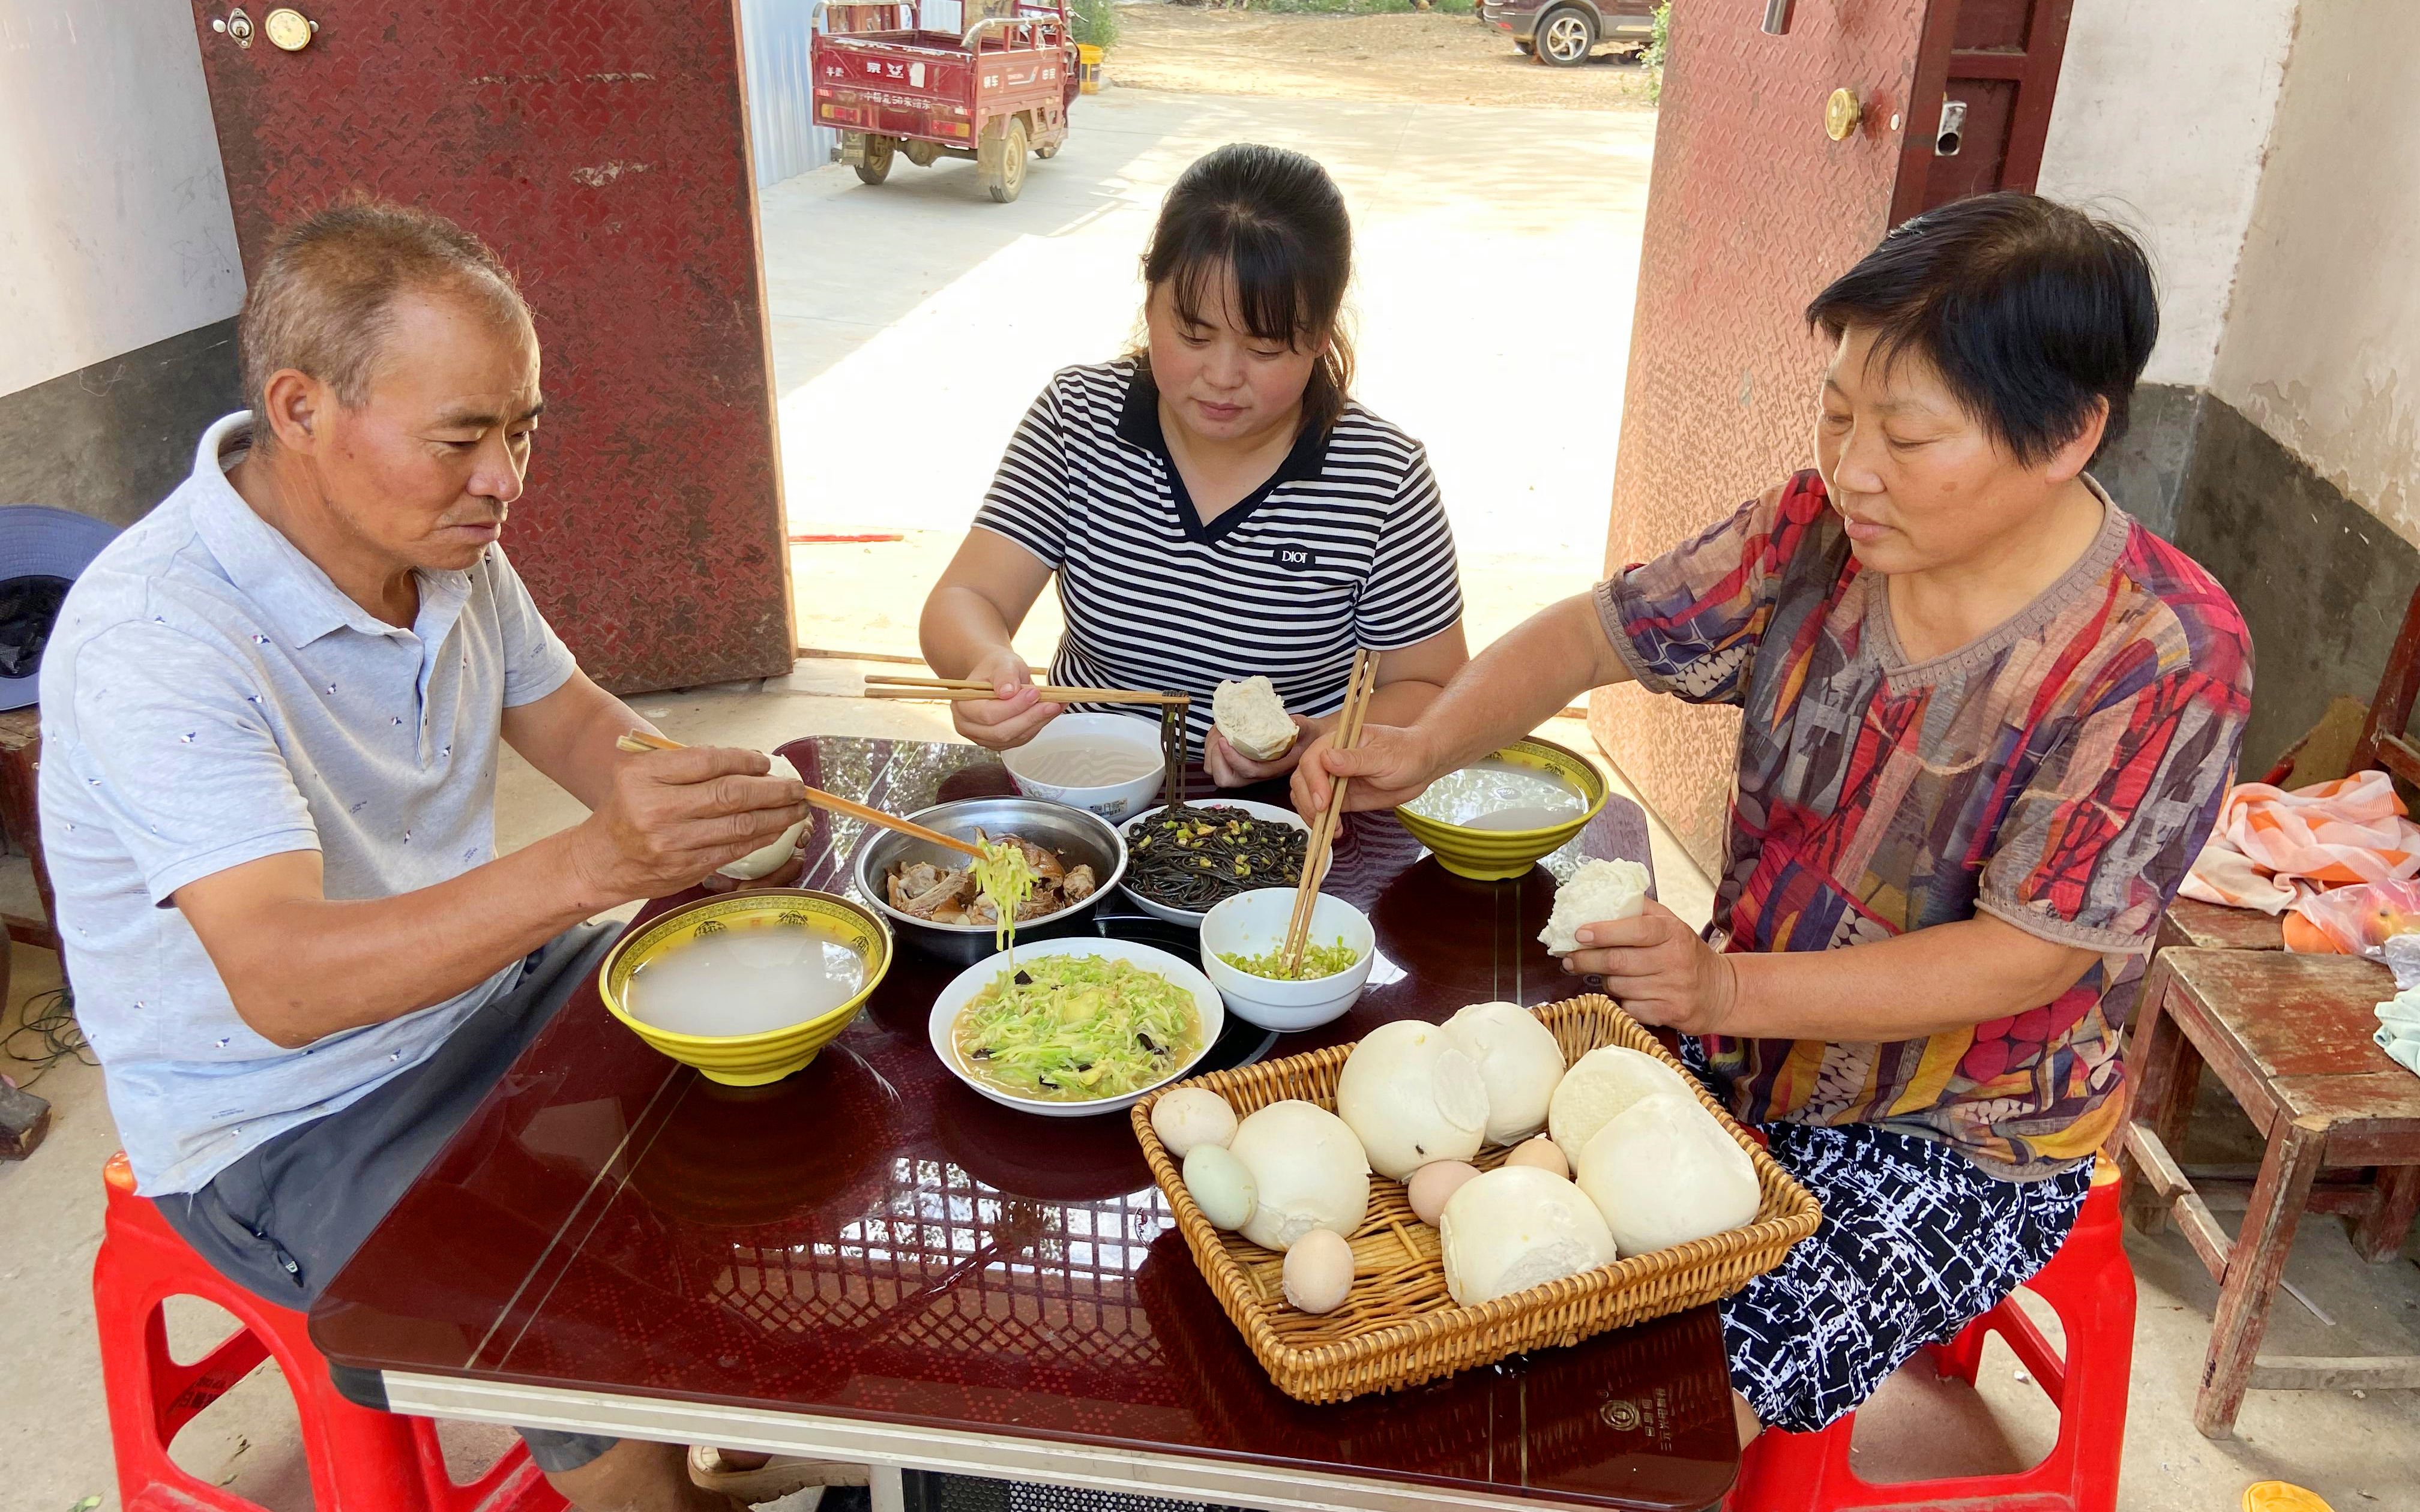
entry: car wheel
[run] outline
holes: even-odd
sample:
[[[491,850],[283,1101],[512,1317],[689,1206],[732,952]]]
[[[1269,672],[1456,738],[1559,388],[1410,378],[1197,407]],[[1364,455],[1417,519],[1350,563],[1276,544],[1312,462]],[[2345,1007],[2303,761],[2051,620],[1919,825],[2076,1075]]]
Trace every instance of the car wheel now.
[[[868,185],[879,185],[885,181],[892,164],[896,139],[886,136],[869,136],[865,139],[862,158],[855,170],[861,181]]]
[[[992,130],[987,130],[983,144],[980,166],[985,190],[996,203],[1011,203],[1020,194],[1025,176],[1029,147],[1028,132],[1021,117],[1010,117],[1004,124],[995,120]]]
[[[1587,64],[1599,38],[1595,20],[1583,9],[1568,7],[1552,11],[1539,22],[1535,36],[1535,55],[1541,63],[1561,67],[1577,67]]]

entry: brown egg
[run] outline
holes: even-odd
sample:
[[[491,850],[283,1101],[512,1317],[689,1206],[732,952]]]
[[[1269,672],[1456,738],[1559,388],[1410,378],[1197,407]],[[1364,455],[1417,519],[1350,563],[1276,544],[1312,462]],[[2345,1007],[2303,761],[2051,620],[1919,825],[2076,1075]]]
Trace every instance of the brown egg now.
[[[1354,1280],[1354,1257],[1348,1242],[1329,1229],[1312,1229],[1287,1249],[1282,1268],[1282,1290],[1288,1304],[1311,1315],[1329,1313],[1343,1304]]]
[[[1564,1152],[1549,1138],[1541,1134],[1514,1147],[1506,1157],[1504,1165],[1535,1166],[1559,1178],[1569,1179],[1569,1166]]]
[[[1417,1216],[1424,1223],[1435,1227],[1448,1201],[1462,1185],[1479,1174],[1476,1167],[1464,1161],[1440,1161],[1426,1165],[1414,1171],[1406,1182],[1406,1196]]]

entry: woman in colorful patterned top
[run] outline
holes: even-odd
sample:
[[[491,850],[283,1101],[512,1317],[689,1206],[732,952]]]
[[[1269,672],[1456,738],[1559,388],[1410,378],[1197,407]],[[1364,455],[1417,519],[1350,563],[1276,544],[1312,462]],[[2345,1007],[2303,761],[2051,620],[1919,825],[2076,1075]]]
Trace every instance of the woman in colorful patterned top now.
[[[1622,681],[1744,712],[1724,869],[1705,938],[1652,903],[1639,918],[1588,926],[1565,970],[1596,975],[1641,1020],[1681,1029],[1691,1062],[1824,1205],[1819,1233],[1725,1305],[1726,1337],[1745,1420],[1808,1431],[1850,1410],[1923,1343],[1950,1337],[2055,1254],[2127,1108],[2120,1043],[2161,917],[2213,823],[2248,714],[2252,652],[2239,611],[2210,574],[2120,511],[2085,469],[2118,435],[2157,329],[2156,296],[2142,250],[2120,230],[2030,194],[1993,194],[1954,204],[1905,224],[1812,301],[1807,318],[1835,343],[1814,435],[1815,464],[1667,554],[1537,615],[1474,661],[1410,728],[1376,730],[1352,753],[1314,745],[1295,779],[1306,813],[1325,803],[1332,776],[1352,773],[1351,807],[1389,805],[1528,730],[1588,687]]]

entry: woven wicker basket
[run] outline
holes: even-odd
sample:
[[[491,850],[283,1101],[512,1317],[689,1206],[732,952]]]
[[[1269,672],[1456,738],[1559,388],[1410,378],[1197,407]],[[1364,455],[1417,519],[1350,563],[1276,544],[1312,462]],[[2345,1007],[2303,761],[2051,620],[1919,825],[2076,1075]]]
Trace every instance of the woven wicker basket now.
[[[1401,1184],[1373,1175],[1369,1214],[1352,1238],[1357,1280],[1345,1306],[1323,1317],[1304,1314],[1282,1302],[1282,1256],[1210,1227],[1184,1185],[1176,1164],[1149,1123],[1157,1094],[1136,1103],[1131,1119],[1155,1179],[1171,1202],[1178,1227],[1214,1293],[1278,1388],[1305,1402],[1323,1403],[1407,1387],[1533,1349],[1570,1345],[1598,1333],[1718,1300],[1780,1262],[1793,1243],[1815,1231],[1819,1205],[1701,1089],[1700,1100],[1751,1156],[1762,1193],[1758,1217],[1749,1225],[1713,1237],[1632,1257],[1471,1308],[1456,1305],[1446,1291],[1437,1232],[1413,1215]],[[1333,1111],[1335,1084],[1353,1047],[1345,1045],[1187,1081],[1222,1094],[1241,1117],[1275,1102],[1298,1098]],[[1659,1042],[1606,996],[1588,995],[1535,1011],[1561,1045],[1567,1064],[1601,1046],[1621,1044],[1683,1068]],[[1473,1163],[1484,1168],[1500,1164],[1507,1150],[1491,1148]]]

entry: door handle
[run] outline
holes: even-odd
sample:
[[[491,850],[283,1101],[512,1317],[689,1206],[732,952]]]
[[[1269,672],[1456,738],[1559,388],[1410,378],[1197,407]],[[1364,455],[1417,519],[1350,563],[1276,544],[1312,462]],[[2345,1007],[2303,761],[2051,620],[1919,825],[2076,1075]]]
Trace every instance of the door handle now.
[[[1962,136],[1968,112],[1968,101],[1945,98],[1936,135],[1935,150],[1937,156],[1959,156],[1962,144]]]
[[[1780,36],[1788,33],[1792,18],[1794,0],[1766,0],[1761,30],[1768,35]]]

